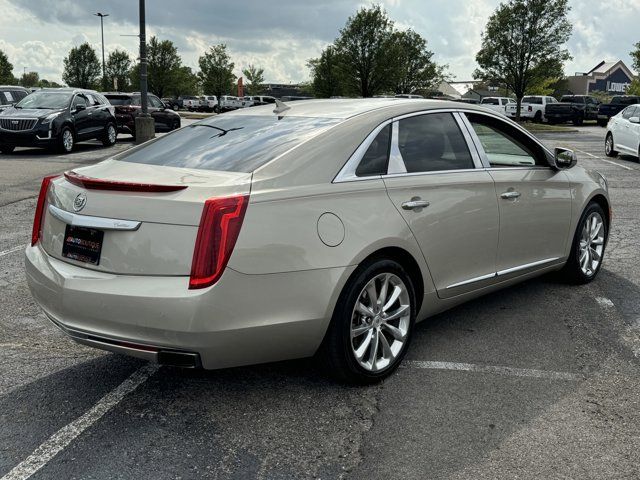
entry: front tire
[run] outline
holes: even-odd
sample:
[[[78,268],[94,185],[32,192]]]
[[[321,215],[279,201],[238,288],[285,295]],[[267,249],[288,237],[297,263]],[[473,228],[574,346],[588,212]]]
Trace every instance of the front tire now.
[[[104,135],[102,139],[103,146],[108,147],[112,146],[116,143],[117,139],[117,130],[114,124],[111,123],[107,125]]]
[[[15,146],[11,145],[0,145],[0,152],[1,152],[5,154],[9,154],[13,152],[15,148]]]
[[[576,230],[569,258],[563,270],[564,278],[572,284],[585,284],[591,282],[597,275],[601,267],[608,236],[608,227],[605,213],[601,206],[594,202],[590,202],[587,206],[581,217]]]
[[[354,272],[342,291],[320,353],[331,375],[342,381],[360,384],[369,384],[377,382],[389,376],[399,366],[407,351],[410,342],[416,315],[416,299],[412,280],[403,267],[395,261],[386,259],[378,259],[362,265]]]
[[[605,153],[607,157],[617,157],[618,153],[615,149],[615,145],[612,133],[608,133],[606,137],[605,144]]]
[[[72,152],[75,144],[75,139],[72,131],[70,127],[66,126],[61,131],[58,143],[58,148],[61,153],[67,154]]]
[[[583,125],[584,121],[584,118],[581,116],[579,116],[573,119],[573,123],[575,126],[579,126]]]

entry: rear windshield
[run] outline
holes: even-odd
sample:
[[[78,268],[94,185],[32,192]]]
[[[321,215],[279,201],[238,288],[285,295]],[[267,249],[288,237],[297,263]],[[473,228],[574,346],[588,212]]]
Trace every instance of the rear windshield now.
[[[483,104],[498,105],[500,104],[499,100],[496,98],[484,98],[481,103]]]
[[[115,157],[117,160],[145,164],[220,171],[251,172],[292,148],[302,143],[324,130],[339,123],[341,119],[325,118],[260,116],[234,115],[222,115],[198,122],[164,136],[140,148],[129,150]]]
[[[543,102],[542,97],[525,97],[522,99],[522,103],[535,104],[540,104],[540,106]]]

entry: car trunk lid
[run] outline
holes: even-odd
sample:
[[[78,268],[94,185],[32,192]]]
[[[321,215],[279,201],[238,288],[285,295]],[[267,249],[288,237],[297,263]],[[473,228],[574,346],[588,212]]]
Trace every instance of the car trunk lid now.
[[[246,173],[212,171],[130,163],[111,160],[89,167],[76,169],[51,184],[46,207],[41,239],[43,247],[48,254],[61,260],[88,268],[109,273],[139,275],[189,275],[195,242],[204,204],[206,199],[249,194],[252,174]],[[96,231],[102,236],[99,262],[95,264],[70,258],[69,252],[63,253],[70,240],[77,240],[69,230],[68,225]]]

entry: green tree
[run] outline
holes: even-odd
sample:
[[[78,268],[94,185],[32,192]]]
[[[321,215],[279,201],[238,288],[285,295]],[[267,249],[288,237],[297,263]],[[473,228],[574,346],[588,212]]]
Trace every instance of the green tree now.
[[[40,81],[38,72],[32,72],[27,72],[23,74],[20,80],[20,84],[24,87],[34,87],[38,86],[39,82]]]
[[[13,74],[13,65],[9,61],[7,55],[0,49],[0,84],[13,84],[17,82]]]
[[[101,75],[101,65],[94,50],[87,42],[77,47],[72,48],[68,55],[64,60],[64,71],[62,77],[63,81],[70,87],[85,88],[95,88]]]
[[[245,77],[247,81],[246,89],[249,95],[255,95],[261,92],[262,86],[264,82],[264,69],[257,67],[253,64],[249,64],[247,68],[243,69],[242,72]]]
[[[522,98],[530,87],[539,83],[545,78],[562,76],[564,62],[572,58],[564,46],[570,37],[573,27],[566,17],[569,11],[568,0],[509,0],[505,3],[501,3],[489,19],[482,36],[482,48],[475,56],[480,68],[473,74],[477,78],[496,81],[503,84],[514,93],[517,99],[518,120]]]
[[[434,53],[428,50],[426,40],[412,29],[404,31],[394,32],[391,41],[390,53],[393,57],[392,83],[392,90],[397,94],[407,94],[435,89],[445,77],[445,66],[438,66],[432,59]]]
[[[159,41],[154,35],[150,40],[147,46],[147,72],[148,90],[160,97],[165,96],[165,91],[170,89],[178,79],[181,66],[181,59],[173,42],[167,40]],[[139,64],[137,64],[131,69],[130,78],[131,82],[135,90],[140,85],[140,75]]]
[[[199,58],[199,62],[200,70],[199,75],[202,83],[202,87],[205,94],[214,95],[219,97],[228,93],[232,90],[235,79],[233,72],[234,64],[231,60],[224,43],[211,47],[204,55]]]
[[[50,81],[46,79],[40,79],[37,85],[38,87],[45,88],[60,88],[64,86],[54,81]]]
[[[105,64],[106,80],[105,88],[123,91],[128,91],[130,86],[129,77],[132,61],[127,51],[117,49],[109,53]],[[115,86],[117,82],[117,87]]]
[[[176,97],[182,95],[195,95],[199,94],[199,84],[200,82],[198,76],[194,73],[190,67],[182,66],[177,70],[173,81],[168,88],[165,95]]]
[[[629,95],[635,95],[640,96],[640,79],[636,78],[632,82],[627,91],[628,96]]]
[[[339,59],[334,46],[330,45],[323,50],[319,58],[309,60],[307,65],[310,67],[312,80],[311,87],[314,95],[318,97],[329,98],[333,96],[342,96],[343,92],[343,87],[340,76],[339,66]]]
[[[633,67],[636,71],[640,73],[640,42],[639,42],[635,44],[635,48],[630,54],[633,60]]]
[[[389,80],[393,73],[394,62],[393,56],[388,54],[394,34],[393,24],[386,12],[380,5],[373,5],[369,8],[362,8],[353,16],[349,17],[344,28],[340,30],[339,35],[335,42],[335,46],[339,59],[339,68],[341,80],[347,93],[368,97],[381,93],[389,87]]]

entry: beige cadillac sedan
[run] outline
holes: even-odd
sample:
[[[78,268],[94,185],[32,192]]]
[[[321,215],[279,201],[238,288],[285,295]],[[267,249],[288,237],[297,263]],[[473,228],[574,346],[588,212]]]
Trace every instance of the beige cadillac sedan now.
[[[210,369],[320,355],[334,374],[351,382],[370,383],[391,374],[407,352],[416,322],[473,298],[557,269],[576,284],[592,281],[601,266],[611,219],[606,180],[600,174],[577,167],[574,153],[568,150],[549,151],[526,131],[497,113],[464,104],[422,100],[374,99],[295,102],[248,109],[203,120],[97,164],[43,180],[36,211],[31,245],[26,249],[26,272],[31,291],[51,321],[79,343],[172,365]]]

